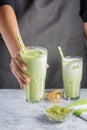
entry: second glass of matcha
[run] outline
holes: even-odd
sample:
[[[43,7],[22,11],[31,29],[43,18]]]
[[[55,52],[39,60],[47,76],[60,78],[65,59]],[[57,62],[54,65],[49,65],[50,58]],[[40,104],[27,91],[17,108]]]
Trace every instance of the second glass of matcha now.
[[[82,78],[83,63],[83,58],[78,56],[67,56],[63,58],[62,61],[62,73],[63,77],[64,89],[64,95],[65,99],[75,99],[79,98],[80,94],[80,90]]]
[[[46,71],[47,57],[47,53],[48,53],[46,48],[41,47],[37,46],[32,46],[28,47],[25,47],[24,50],[21,50],[20,53],[22,61],[24,62],[27,67],[27,70],[23,72],[30,77],[30,81],[29,85],[24,88],[24,90],[26,101],[34,103],[36,102],[40,102],[42,99],[43,101],[45,88]]]

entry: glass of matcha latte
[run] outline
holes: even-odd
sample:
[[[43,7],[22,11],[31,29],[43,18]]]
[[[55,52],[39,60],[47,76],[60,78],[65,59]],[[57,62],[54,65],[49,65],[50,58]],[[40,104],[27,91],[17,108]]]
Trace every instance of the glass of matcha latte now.
[[[36,46],[29,46],[31,47],[26,47],[22,50],[20,52],[21,57],[22,61],[26,64],[27,68],[26,72],[25,70],[24,73],[29,76],[30,80],[29,85],[24,88],[25,97],[26,101],[34,103],[37,102],[41,102],[39,101],[43,100],[44,96],[45,86],[46,72],[47,56],[47,49],[42,47]]]
[[[64,89],[64,95],[65,99],[75,99],[79,98],[80,92],[81,83],[82,77],[83,63],[83,59],[82,57],[74,56],[67,56],[63,58],[62,61],[62,73],[63,77]]]

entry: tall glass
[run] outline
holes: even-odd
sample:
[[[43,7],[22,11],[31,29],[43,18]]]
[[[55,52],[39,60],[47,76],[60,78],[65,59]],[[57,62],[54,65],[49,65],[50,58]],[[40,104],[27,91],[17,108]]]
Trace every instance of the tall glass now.
[[[44,96],[45,85],[46,73],[47,56],[47,49],[43,48],[44,47],[34,46],[29,46],[31,47],[26,47],[23,52],[21,49],[20,53],[22,61],[26,64],[27,68],[27,69],[24,73],[30,77],[30,81],[29,85],[24,88],[25,95],[26,101],[34,103],[34,102],[38,102],[42,100],[43,100]]]
[[[65,99],[75,99],[79,98],[80,94],[80,90],[82,77],[83,63],[83,59],[82,57],[74,56],[66,56],[68,57],[64,57],[64,59],[62,61],[62,73],[63,77],[64,89],[64,95]]]

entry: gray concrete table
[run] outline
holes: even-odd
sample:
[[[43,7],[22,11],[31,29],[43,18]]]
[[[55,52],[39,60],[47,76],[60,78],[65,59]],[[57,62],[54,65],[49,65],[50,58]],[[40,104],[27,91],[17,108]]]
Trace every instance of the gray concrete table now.
[[[44,110],[48,107],[52,106],[53,104],[47,101],[43,101],[39,103],[34,104],[30,103],[27,103],[24,99],[24,94],[23,90],[17,89],[0,89],[0,130],[87,130],[87,122],[84,120],[74,115],[72,115],[69,119],[64,122],[60,123],[53,123],[47,119],[44,113]],[[87,96],[87,91],[86,89],[82,89],[81,91],[80,98],[86,98]],[[70,101],[63,100],[60,104],[61,105],[66,105],[70,103]]]

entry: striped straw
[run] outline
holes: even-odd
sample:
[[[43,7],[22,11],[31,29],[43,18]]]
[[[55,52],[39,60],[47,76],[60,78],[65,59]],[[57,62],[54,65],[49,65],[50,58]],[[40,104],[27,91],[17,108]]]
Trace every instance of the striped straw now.
[[[64,55],[60,46],[58,46],[58,48],[60,55],[63,60],[64,56]]]

